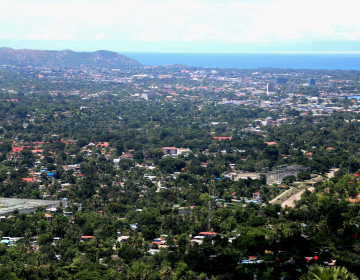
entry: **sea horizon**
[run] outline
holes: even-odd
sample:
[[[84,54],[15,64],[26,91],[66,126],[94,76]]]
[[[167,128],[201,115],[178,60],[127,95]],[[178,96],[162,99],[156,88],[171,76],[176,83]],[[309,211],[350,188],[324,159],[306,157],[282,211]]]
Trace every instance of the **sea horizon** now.
[[[194,67],[223,68],[253,69],[262,68],[306,69],[325,70],[360,70],[360,52],[290,52],[246,53],[223,53],[169,52],[118,52],[138,61],[145,66],[157,66],[173,64],[183,64],[187,66]]]

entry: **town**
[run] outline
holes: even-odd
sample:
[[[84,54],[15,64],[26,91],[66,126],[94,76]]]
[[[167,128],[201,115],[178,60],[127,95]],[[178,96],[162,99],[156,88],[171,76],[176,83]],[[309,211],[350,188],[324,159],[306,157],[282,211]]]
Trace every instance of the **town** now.
[[[59,68],[1,65],[0,76],[0,197],[0,252],[3,275],[17,275],[22,279],[35,274],[54,279],[73,276],[77,279],[174,279],[253,279],[253,275],[262,275],[260,279],[298,279],[310,264],[319,263],[327,267],[342,265],[358,273],[359,231],[358,211],[360,199],[359,179],[360,175],[360,118],[357,92],[360,78],[360,71],[299,70],[265,68],[251,69],[196,68],[177,64],[164,66],[131,66],[113,69],[95,67]],[[21,262],[15,269],[10,263],[12,257]]]

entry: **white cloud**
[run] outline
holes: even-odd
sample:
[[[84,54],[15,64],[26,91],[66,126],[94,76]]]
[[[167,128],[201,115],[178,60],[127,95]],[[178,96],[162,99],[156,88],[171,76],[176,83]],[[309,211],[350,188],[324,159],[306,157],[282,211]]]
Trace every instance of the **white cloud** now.
[[[24,39],[31,40],[52,40],[57,41],[70,40],[74,40],[74,35],[73,33],[70,25],[64,22],[53,22],[48,25],[41,25],[36,23],[32,24],[32,31],[30,34],[26,35]]]
[[[96,41],[102,40],[105,39],[105,34],[101,33],[97,33],[99,34],[96,34],[93,40]]]
[[[45,40],[61,41],[74,40],[151,41],[220,42],[268,42],[306,40],[360,41],[360,0],[344,0],[340,1],[330,0],[297,0],[252,1],[239,1],[173,0],[169,1],[157,0],[152,1],[142,0],[133,0],[87,1],[83,0],[61,1],[38,1],[0,0],[0,24],[1,28],[0,39]]]

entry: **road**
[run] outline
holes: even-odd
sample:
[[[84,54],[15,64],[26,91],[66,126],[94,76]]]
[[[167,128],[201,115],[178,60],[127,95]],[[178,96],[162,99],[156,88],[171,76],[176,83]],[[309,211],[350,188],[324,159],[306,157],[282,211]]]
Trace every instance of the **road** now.
[[[161,181],[158,181],[157,186],[158,186],[156,192],[160,192],[161,186]]]
[[[291,196],[280,205],[283,207],[287,206],[289,207],[293,207],[294,205],[294,201],[296,200],[300,200],[302,193],[306,192],[305,191],[305,190],[300,190],[302,191],[298,192]],[[314,187],[310,187],[306,190],[312,191],[314,190]]]
[[[288,192],[292,190],[292,189],[293,188],[289,189],[283,192],[276,197],[272,200],[268,203],[273,203],[282,196],[286,194]]]
[[[327,171],[327,175],[329,179],[330,178],[334,177],[334,173],[340,169],[338,168],[332,168],[334,169],[330,169],[328,173]]]

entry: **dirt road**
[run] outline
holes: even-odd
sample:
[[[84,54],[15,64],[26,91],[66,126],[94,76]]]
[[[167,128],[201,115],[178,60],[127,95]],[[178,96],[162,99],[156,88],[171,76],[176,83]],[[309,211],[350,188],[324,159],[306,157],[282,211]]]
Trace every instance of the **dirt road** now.
[[[296,200],[300,200],[302,194],[305,190],[301,190],[301,191],[295,194],[290,197],[280,205],[283,207],[288,206],[290,207],[293,207],[294,205],[294,201]],[[312,191],[314,190],[314,187],[310,187],[306,190]]]
[[[285,191],[280,194],[269,202],[269,203],[273,203],[288,192],[292,190],[293,189],[289,189]]]
[[[334,177],[334,173],[340,169],[338,168],[332,168],[334,169],[330,169],[328,173],[327,171],[327,175],[329,179],[330,178]]]
[[[157,188],[156,192],[160,192],[161,186],[161,181],[159,180],[157,184]]]

